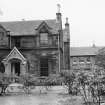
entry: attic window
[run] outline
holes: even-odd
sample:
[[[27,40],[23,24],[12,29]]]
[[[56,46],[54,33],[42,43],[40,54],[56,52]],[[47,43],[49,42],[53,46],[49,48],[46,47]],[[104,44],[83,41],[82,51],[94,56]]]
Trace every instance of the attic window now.
[[[48,44],[48,33],[40,33],[40,43],[44,45],[44,44]]]

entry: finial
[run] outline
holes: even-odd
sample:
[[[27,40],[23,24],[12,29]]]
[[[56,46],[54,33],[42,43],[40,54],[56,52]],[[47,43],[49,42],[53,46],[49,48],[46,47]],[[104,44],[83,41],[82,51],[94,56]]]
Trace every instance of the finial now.
[[[95,42],[94,40],[93,43],[92,47],[96,47]]]
[[[3,12],[0,8],[0,15],[3,15]]]
[[[97,47],[96,46],[93,42],[93,47]]]
[[[24,17],[22,20],[23,21],[25,21]]]
[[[59,14],[60,12],[60,8],[61,8],[60,4],[57,4],[58,12]]]
[[[68,25],[68,17],[66,17],[66,22]]]

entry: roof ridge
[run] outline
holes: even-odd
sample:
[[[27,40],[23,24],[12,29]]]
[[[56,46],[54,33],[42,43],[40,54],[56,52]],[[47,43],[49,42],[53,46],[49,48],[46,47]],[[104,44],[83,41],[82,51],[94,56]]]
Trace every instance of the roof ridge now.
[[[105,48],[100,46],[101,47],[90,47],[86,46],[88,47],[71,47],[71,48],[70,52],[71,56],[85,56],[96,55],[96,54],[100,49]]]
[[[41,19],[37,20],[18,20],[14,21],[16,20],[12,21],[0,21],[0,23],[5,23],[18,22],[26,22],[39,21],[54,21],[55,20],[56,22],[56,19],[45,19],[39,20]]]
[[[105,46],[98,46],[94,47],[90,46],[81,46],[79,47],[70,47],[73,48],[94,48],[105,47]]]

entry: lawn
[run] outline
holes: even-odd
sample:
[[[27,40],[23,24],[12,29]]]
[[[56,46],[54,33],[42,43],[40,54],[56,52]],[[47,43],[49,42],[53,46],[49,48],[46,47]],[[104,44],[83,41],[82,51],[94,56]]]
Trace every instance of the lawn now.
[[[18,95],[2,96],[0,98],[0,105],[81,105],[81,103],[82,101],[80,96],[71,96],[67,94],[67,91],[65,87],[59,86],[54,86],[56,87],[52,87],[47,91],[41,90],[41,94],[40,92],[40,89],[43,89],[40,87],[36,87],[34,91],[33,89],[33,94],[26,94]]]

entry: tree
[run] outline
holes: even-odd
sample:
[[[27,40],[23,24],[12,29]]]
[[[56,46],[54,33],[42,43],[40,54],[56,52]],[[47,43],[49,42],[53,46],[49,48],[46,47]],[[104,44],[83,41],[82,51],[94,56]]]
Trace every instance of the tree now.
[[[69,71],[71,70],[64,70],[66,71],[62,71],[60,74],[62,78],[63,77],[62,81],[63,80],[62,82],[66,85],[68,89],[68,93],[70,94],[74,94],[73,90],[74,90],[74,87],[75,89],[75,90],[79,90],[75,87],[72,86],[76,85],[75,84],[75,81],[76,77],[75,73],[71,72]],[[76,93],[77,95],[77,92],[78,91],[75,91]]]
[[[96,105],[96,103],[99,105],[101,104],[102,98],[102,97],[105,93],[104,86],[105,88],[105,77],[99,73],[99,70],[101,73],[101,69],[100,71],[99,68],[98,68],[93,71],[95,72],[88,72],[90,73],[83,72],[83,71],[79,73],[77,77],[78,83],[79,85],[78,86],[80,89],[81,97],[82,95],[85,104],[87,105],[91,105],[90,103],[94,104],[95,105]]]
[[[94,75],[94,79],[92,80],[94,80],[92,86],[94,85],[95,89],[94,87],[94,91],[97,91],[93,93],[97,93],[95,94],[94,95],[96,99],[99,104],[100,105],[101,101],[101,98],[103,94],[105,94],[104,90],[105,91],[104,89],[105,85],[105,48],[103,48],[99,50],[96,56],[95,61]]]
[[[88,96],[89,97],[88,93],[89,83],[90,83],[89,74],[83,71],[81,72],[79,72],[77,76],[77,82],[78,80],[77,84],[78,82],[78,87],[80,91],[80,93],[83,98],[85,104],[88,105],[89,100]]]
[[[99,50],[96,55],[95,60],[95,64],[98,66],[103,68],[104,70],[105,68],[105,48],[103,48]]]

